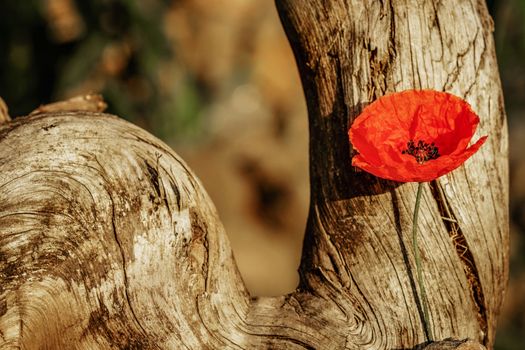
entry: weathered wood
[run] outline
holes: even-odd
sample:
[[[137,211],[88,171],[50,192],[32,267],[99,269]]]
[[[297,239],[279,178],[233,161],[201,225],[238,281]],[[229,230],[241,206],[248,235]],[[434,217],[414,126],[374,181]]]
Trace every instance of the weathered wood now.
[[[497,317],[502,303],[508,271],[508,184],[507,135],[502,96],[492,36],[493,23],[482,0],[441,1],[364,1],[282,0],[277,3],[282,20],[296,57],[308,106],[310,130],[310,167],[312,202],[301,270],[303,289],[318,289],[320,283],[345,291],[356,319],[362,320],[361,334],[376,346],[397,347],[420,343],[425,339],[413,276],[415,270],[409,236],[416,184],[399,184],[383,181],[353,169],[348,161],[351,153],[346,130],[365,105],[385,93],[413,88],[428,88],[450,92],[467,99],[481,118],[480,135],[490,135],[487,144],[461,168],[425,187],[422,204],[423,215],[419,228],[423,241],[424,276],[428,297],[433,334],[439,339],[450,336],[475,339],[492,347]],[[456,219],[457,225],[441,217]]]
[[[43,105],[39,107],[30,113],[30,115],[35,114],[64,111],[82,111],[103,112],[107,108],[107,104],[104,101],[101,95],[97,94],[90,94],[86,95],[73,97],[67,100]]]
[[[482,1],[375,1],[277,0],[279,12],[297,59],[308,104],[310,125],[311,205],[300,271],[301,281],[298,291],[282,297],[253,298],[249,296],[238,273],[226,235],[213,206],[197,178],[171,149],[143,130],[112,116],[91,111],[40,110],[35,114],[0,125],[0,344],[2,349],[426,349],[474,349],[482,343],[491,349],[507,276],[508,251],[507,133],[491,34],[492,24]],[[431,326],[436,338],[472,338],[471,342],[447,341],[428,344],[416,295],[413,255],[410,244],[410,225],[416,186],[382,181],[351,168],[347,127],[364,105],[383,93],[416,87],[445,90],[467,98],[481,117],[481,134],[489,134],[489,142],[462,168],[425,187],[420,225],[426,287],[430,304]],[[440,217],[454,218],[457,224]]]
[[[485,350],[486,348],[477,342],[470,340],[455,340],[449,339],[451,340],[445,340],[433,343],[423,348],[423,350]]]
[[[181,160],[164,144],[139,128],[112,116],[90,112],[65,112],[36,115],[17,119],[0,129],[0,228],[0,341],[4,348],[45,349],[173,348],[219,348],[242,339],[242,331],[231,330],[230,314],[235,310],[244,315],[248,299],[234,265],[230,249],[210,201],[199,183]]]

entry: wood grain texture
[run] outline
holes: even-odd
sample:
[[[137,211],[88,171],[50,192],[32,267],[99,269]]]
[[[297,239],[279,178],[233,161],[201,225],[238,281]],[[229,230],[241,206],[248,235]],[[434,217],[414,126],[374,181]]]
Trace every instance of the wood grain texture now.
[[[438,340],[449,336],[473,338],[491,347],[508,275],[508,184],[507,135],[502,96],[492,36],[493,25],[483,1],[306,1],[284,0],[277,2],[282,21],[295,54],[302,80],[309,111],[310,136],[311,212],[301,267],[303,288],[314,288],[322,281],[342,289],[354,298],[353,305],[364,315],[370,347],[389,348],[422,342],[425,338],[413,275],[415,268],[409,236],[415,197],[415,184],[401,184],[380,180],[352,168],[348,160],[352,153],[345,131],[364,106],[385,93],[410,89],[432,89],[450,92],[466,99],[480,116],[481,122],[477,135],[489,135],[489,142],[460,169],[425,186],[422,204],[421,232],[425,282],[430,306],[431,327]],[[457,224],[441,219],[450,216]]]
[[[186,164],[165,144],[134,125],[92,109],[85,111],[62,111],[60,106],[0,125],[0,349],[474,349],[491,348],[508,272],[508,223],[507,134],[491,32],[492,24],[482,1],[373,1],[277,0],[277,7],[298,62],[309,110],[310,144],[311,205],[300,271],[301,283],[295,292],[281,297],[251,298],[241,282],[224,229],[207,194]],[[347,137],[348,126],[364,105],[385,93],[410,88],[431,88],[452,92],[467,99],[481,117],[480,135],[489,134],[489,141],[463,168],[425,186],[419,227],[433,334],[438,338],[472,339],[468,341],[445,340],[427,344],[418,298],[410,236],[411,217],[415,199],[415,185],[382,181],[350,167],[351,146]]]
[[[209,198],[186,166],[168,147],[141,129],[114,117],[97,113],[71,112],[59,114],[42,114],[15,120],[1,129],[0,222],[0,271],[2,280],[0,295],[0,341],[8,348],[36,349],[183,348],[221,348],[227,339],[235,335],[235,330],[227,329],[228,337],[221,336],[221,327],[227,327],[225,312],[235,309],[242,315],[246,306],[237,302],[247,298],[234,265],[230,248]],[[203,309],[210,311],[201,316]]]

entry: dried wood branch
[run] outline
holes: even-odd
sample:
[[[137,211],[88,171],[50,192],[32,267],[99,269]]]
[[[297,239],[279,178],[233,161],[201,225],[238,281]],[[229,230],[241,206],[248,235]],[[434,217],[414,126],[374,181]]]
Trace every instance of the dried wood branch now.
[[[169,147],[143,130],[116,117],[81,108],[42,108],[35,114],[0,125],[0,345],[8,349],[472,349],[492,348],[497,318],[503,298],[508,271],[508,222],[507,133],[492,37],[492,23],[482,0],[409,2],[376,1],[277,0],[278,10],[296,57],[308,104],[310,128],[311,205],[300,271],[300,288],[287,296],[251,299],[242,283],[226,236],[212,204],[197,178]],[[430,308],[432,330],[438,339],[456,338],[472,340],[427,342],[414,281],[414,263],[410,243],[410,222],[415,194],[414,185],[382,181],[350,167],[351,146],[346,135],[348,126],[364,105],[382,94],[409,88],[430,88],[449,91],[467,99],[481,117],[481,133],[490,135],[486,146],[461,169],[425,187],[419,231],[424,232],[424,272]]]

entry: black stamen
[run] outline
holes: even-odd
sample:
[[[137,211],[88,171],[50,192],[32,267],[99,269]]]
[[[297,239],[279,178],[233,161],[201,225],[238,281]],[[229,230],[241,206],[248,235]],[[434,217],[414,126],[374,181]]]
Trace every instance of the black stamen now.
[[[407,142],[407,149],[401,151],[402,154],[407,154],[411,155],[415,157],[418,163],[422,164],[429,160],[436,159],[440,156],[438,149],[433,142],[429,144],[422,140],[418,140],[417,147],[412,139]]]

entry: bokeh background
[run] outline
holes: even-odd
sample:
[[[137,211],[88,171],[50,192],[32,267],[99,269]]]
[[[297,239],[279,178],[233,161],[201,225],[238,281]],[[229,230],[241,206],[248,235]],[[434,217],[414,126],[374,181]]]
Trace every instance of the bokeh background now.
[[[295,63],[272,1],[245,0],[1,0],[0,5],[0,95],[6,101],[12,116],[25,115],[41,104],[91,92],[101,92],[109,105],[109,111],[145,128],[171,145],[187,162],[202,181],[217,207],[233,246],[235,256],[246,284],[254,295],[276,295],[292,291],[295,287],[308,203],[307,121],[305,104]],[[507,297],[498,332],[496,349],[504,350],[525,349],[525,18],[525,0],[492,0],[487,3],[495,22],[495,38],[510,130],[511,208],[511,273]]]

